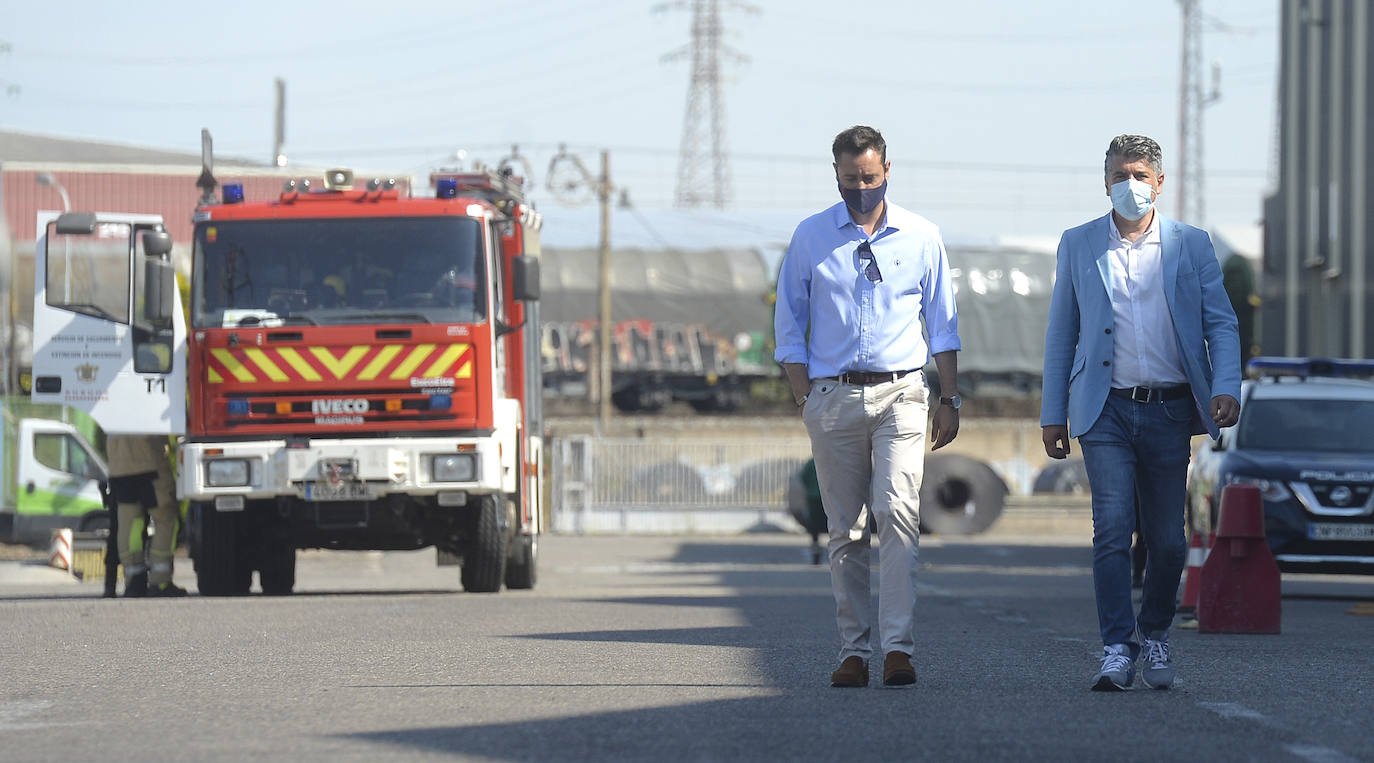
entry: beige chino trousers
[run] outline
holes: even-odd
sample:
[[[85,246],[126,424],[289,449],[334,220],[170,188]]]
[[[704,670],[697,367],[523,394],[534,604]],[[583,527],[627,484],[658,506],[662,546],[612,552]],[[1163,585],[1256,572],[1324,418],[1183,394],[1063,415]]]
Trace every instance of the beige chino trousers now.
[[[867,661],[872,655],[871,628],[870,535],[865,508],[872,513],[879,535],[879,635],[882,652],[898,651],[912,655],[919,530],[919,495],[923,473],[928,411],[928,391],[922,374],[918,371],[892,382],[856,386],[829,379],[814,379],[802,414],[810,439],[829,530],[828,548],[842,659],[856,654]]]

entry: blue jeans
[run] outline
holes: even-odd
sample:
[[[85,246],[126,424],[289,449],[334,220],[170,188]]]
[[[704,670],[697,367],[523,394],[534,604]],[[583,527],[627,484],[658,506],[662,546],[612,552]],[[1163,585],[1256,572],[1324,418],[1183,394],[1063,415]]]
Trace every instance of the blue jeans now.
[[[1190,441],[1198,415],[1192,397],[1144,404],[1110,394],[1096,423],[1079,438],[1092,495],[1094,587],[1103,644],[1128,644],[1134,656],[1140,649],[1133,636],[1137,623],[1132,604],[1130,547],[1138,509],[1140,530],[1148,552],[1138,623],[1142,633],[1169,629],[1176,611],[1176,596],[1187,553],[1185,526],[1186,476],[1191,452]]]

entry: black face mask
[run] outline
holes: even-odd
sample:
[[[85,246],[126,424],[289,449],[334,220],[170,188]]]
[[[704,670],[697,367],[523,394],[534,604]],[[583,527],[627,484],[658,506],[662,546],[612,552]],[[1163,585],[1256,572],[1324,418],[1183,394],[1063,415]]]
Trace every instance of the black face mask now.
[[[877,208],[884,199],[888,181],[884,180],[878,187],[865,189],[854,189],[846,188],[837,182],[841,196],[847,206],[861,214],[866,214]]]

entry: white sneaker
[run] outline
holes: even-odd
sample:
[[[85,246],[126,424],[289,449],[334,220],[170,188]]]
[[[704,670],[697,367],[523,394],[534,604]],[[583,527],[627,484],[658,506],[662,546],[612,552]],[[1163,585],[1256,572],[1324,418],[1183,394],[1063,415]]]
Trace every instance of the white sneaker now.
[[[1104,645],[1104,653],[1101,659],[1101,668],[1097,674],[1091,687],[1093,691],[1125,691],[1130,689],[1134,678],[1134,662],[1127,644]]]

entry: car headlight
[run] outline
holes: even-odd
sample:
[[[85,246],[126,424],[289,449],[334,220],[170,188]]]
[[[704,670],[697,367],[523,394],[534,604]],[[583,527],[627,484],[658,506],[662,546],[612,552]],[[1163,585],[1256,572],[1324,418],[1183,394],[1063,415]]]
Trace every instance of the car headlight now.
[[[211,487],[228,487],[245,486],[249,484],[250,469],[248,459],[218,459],[205,462],[206,484]]]
[[[1259,489],[1263,500],[1274,502],[1284,502],[1293,496],[1283,482],[1241,475],[1228,475],[1227,484],[1253,485]]]
[[[433,456],[431,471],[432,479],[437,482],[465,482],[474,480],[476,472],[476,454],[442,454]]]

